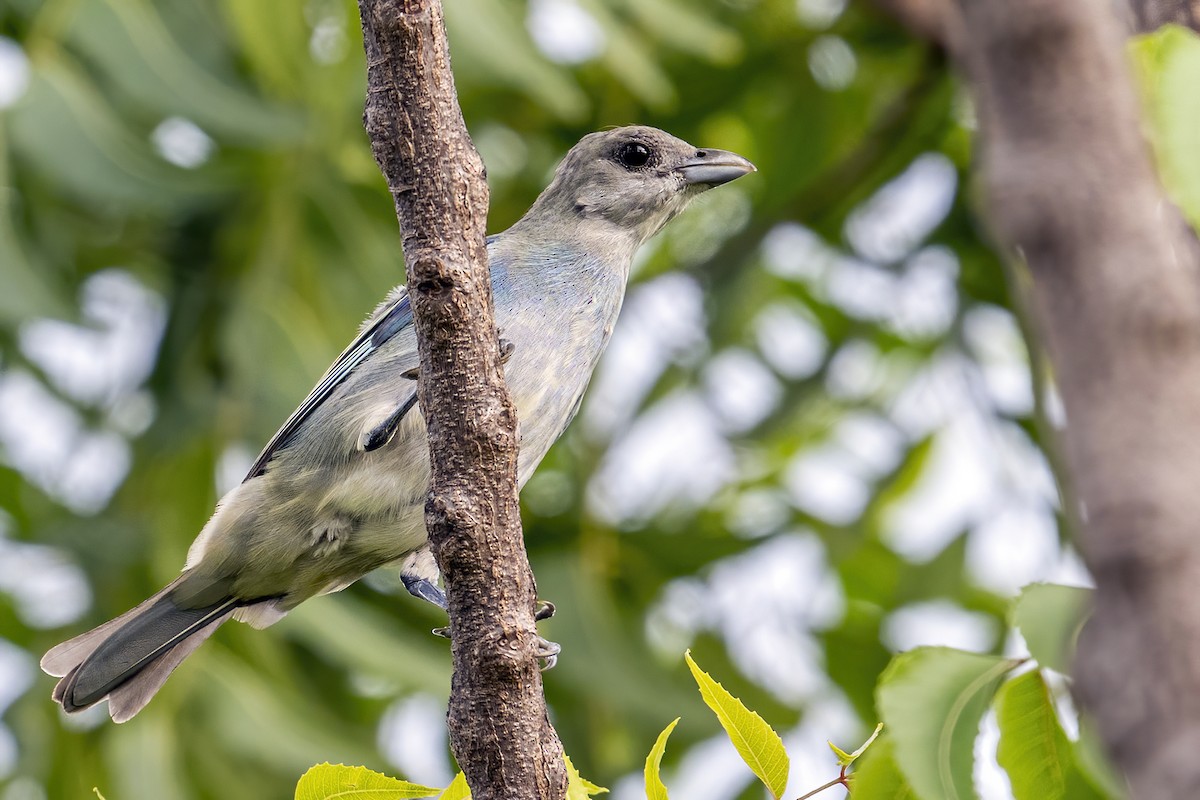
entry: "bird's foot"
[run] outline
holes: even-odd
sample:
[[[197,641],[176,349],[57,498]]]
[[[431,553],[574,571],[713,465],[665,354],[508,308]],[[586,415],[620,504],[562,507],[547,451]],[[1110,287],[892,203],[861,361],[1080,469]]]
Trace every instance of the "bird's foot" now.
[[[535,655],[539,662],[541,671],[547,671],[555,666],[562,649],[559,644],[539,636],[536,640],[536,648]],[[542,621],[550,618],[555,614],[556,608],[554,604],[548,601],[539,600],[535,615],[535,622]],[[434,635],[448,639],[452,638],[449,625],[431,630]],[[439,604],[438,601],[414,591],[418,582],[414,581],[414,586],[407,586],[415,595]],[[444,594],[439,598],[444,603]]]
[[[510,340],[503,338],[499,338],[499,351],[501,364],[506,364],[514,353],[515,349],[515,344]]]
[[[551,669],[556,665],[558,656],[562,649],[560,644],[550,641],[539,636],[536,641],[537,647],[536,656],[540,662],[540,670],[544,672]]]
[[[402,573],[400,577],[405,588],[411,595],[435,605],[444,611],[448,609],[448,602],[443,590],[429,579]]]

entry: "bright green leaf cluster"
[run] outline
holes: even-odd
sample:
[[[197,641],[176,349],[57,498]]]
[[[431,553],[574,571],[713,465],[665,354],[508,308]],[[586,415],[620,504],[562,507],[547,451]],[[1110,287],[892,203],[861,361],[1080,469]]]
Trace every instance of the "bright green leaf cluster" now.
[[[1035,666],[1028,661],[970,653],[943,647],[921,648],[896,656],[877,686],[878,706],[889,731],[882,746],[876,747],[855,774],[855,799],[971,800],[977,796],[973,785],[974,747],[983,715],[993,708],[1001,736],[996,759],[1008,775],[1017,800],[1118,800],[1126,795],[1099,754],[1086,723],[1077,742],[1069,740],[1060,723],[1052,689],[1042,670],[1066,673],[1091,592],[1079,588],[1038,584],[1026,588],[1012,605],[1010,618],[1027,642]]]
[[[1070,741],[1059,722],[1053,692],[1041,669],[1065,671],[1086,612],[1089,590],[1040,583],[1026,588],[1011,606],[1012,624],[1024,634],[1035,661],[966,652],[946,647],[922,647],[896,656],[877,683],[877,705],[884,719],[861,746],[850,752],[828,742],[842,772],[805,798],[838,785],[853,789],[854,800],[974,800],[974,749],[984,715],[993,708],[1001,735],[996,759],[1009,776],[1015,800],[1122,800],[1124,792],[1105,765],[1086,724],[1078,741]],[[790,760],[779,735],[767,722],[698,666],[689,650],[684,658],[706,705],[713,711],[740,756],[776,800],[783,797],[788,781]],[[362,769],[325,765],[311,769],[297,789],[297,800],[321,800],[352,795],[375,800],[430,796],[438,791],[389,778]],[[646,800],[668,800],[668,791],[661,777],[661,765],[668,739],[680,721],[677,717],[659,734],[644,763]],[[568,757],[568,800],[588,800],[606,790],[582,778]],[[442,795],[442,800],[463,800],[470,795],[461,773]]]
[[[302,776],[296,787],[295,800],[331,800],[335,798],[347,800],[408,800],[412,798],[434,797],[440,794],[442,790],[389,777],[360,766],[333,765],[326,763],[312,767]]]
[[[969,653],[941,647],[922,648],[897,656],[881,678],[878,693],[879,709],[894,741],[898,760],[919,796],[949,800],[970,800],[974,795],[972,784],[973,747],[982,718],[1001,681],[1019,662],[1015,660]]]
[[[443,790],[390,777],[361,766],[352,767],[325,763],[311,768],[301,778],[296,787],[295,800],[408,800],[412,798],[436,797],[440,800],[469,800],[471,793],[464,773],[459,772],[451,783]],[[582,777],[569,758],[564,756],[568,779],[567,800],[591,800],[594,796],[608,792],[607,788],[601,787]]]

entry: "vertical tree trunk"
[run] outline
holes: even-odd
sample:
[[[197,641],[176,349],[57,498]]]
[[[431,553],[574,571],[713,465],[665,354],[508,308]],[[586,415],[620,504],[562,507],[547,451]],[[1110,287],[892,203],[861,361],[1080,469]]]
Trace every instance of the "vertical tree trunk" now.
[[[1067,412],[1062,442],[1076,495],[1069,511],[1078,518],[1082,550],[1098,585],[1094,613],[1081,638],[1075,667],[1077,689],[1138,798],[1194,800],[1200,793],[1200,617],[1200,257],[1195,238],[1160,187],[1140,127],[1139,107],[1129,74],[1122,33],[1109,0],[959,0],[968,42],[962,51],[978,105],[981,132],[980,169],[985,185],[983,213],[1019,271],[1026,264],[1031,275],[1034,318],[1048,349]]]
[[[377,160],[391,190],[400,224],[420,354],[420,403],[428,428],[433,473],[425,517],[434,552],[447,586],[454,667],[449,713],[451,746],[477,800],[548,799],[565,796],[566,782],[561,745],[549,722],[535,650],[535,586],[523,545],[516,488],[517,418],[503,380],[493,311],[484,232],[489,198],[482,163],[469,138],[455,94],[440,0],[359,0],[369,74],[365,122]]]

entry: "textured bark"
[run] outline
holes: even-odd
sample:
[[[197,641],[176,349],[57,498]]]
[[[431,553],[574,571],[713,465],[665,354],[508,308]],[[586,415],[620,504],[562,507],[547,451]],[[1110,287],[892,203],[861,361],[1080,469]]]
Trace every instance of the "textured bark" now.
[[[1200,335],[1200,255],[1194,237],[1160,187],[1139,124],[1139,108],[1127,66],[1122,29],[1108,0],[960,0],[968,44],[964,51],[977,102],[981,134],[980,167],[985,186],[983,213],[1020,272],[1026,264],[1031,275],[1034,319],[1050,355],[1068,419],[1061,441],[1075,494],[1069,510],[1077,518],[1082,550],[1098,586],[1094,612],[1081,637],[1075,666],[1077,691],[1139,798],[1194,800],[1200,791],[1200,569]]]
[[[961,13],[954,0],[872,0],[875,6],[895,18],[915,36],[940,48],[962,63],[970,60],[964,50],[967,36]],[[1126,30],[1131,33],[1147,33],[1169,23],[1179,24],[1200,31],[1200,0],[1111,0],[1110,9],[1124,24]]]
[[[369,75],[365,123],[376,159],[392,192],[400,225],[420,354],[420,403],[428,428],[433,473],[425,520],[448,595],[454,671],[448,717],[452,749],[477,800],[562,798],[567,790],[562,749],[548,717],[536,654],[535,586],[523,544],[516,487],[517,444],[515,411],[503,381],[487,266],[485,229],[488,195],[483,165],[467,134],[455,91],[439,0],[359,0]]]

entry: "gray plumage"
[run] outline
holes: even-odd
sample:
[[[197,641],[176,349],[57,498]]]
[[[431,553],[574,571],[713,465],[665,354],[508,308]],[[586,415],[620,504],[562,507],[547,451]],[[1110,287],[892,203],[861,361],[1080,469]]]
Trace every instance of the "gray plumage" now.
[[[415,402],[418,355],[407,294],[403,286],[392,291],[312,392],[268,444],[243,483],[227,494],[190,548],[183,574],[159,593],[125,615],[50,650],[40,662],[45,672],[61,678],[53,697],[72,713],[108,697],[110,715],[118,722],[129,719],[147,703],[177,665],[230,617],[265,628],[310,596],[341,590],[375,568],[396,562],[411,593],[444,606],[422,516],[430,473],[424,423]],[[496,318],[501,337],[513,346],[504,370],[520,423],[519,480],[522,486],[572,419],[616,321],[634,252],[702,191],[755,170],[747,160],[726,151],[700,150],[655,128],[635,126],[586,135],[563,159],[552,182],[520,221],[487,242]]]

